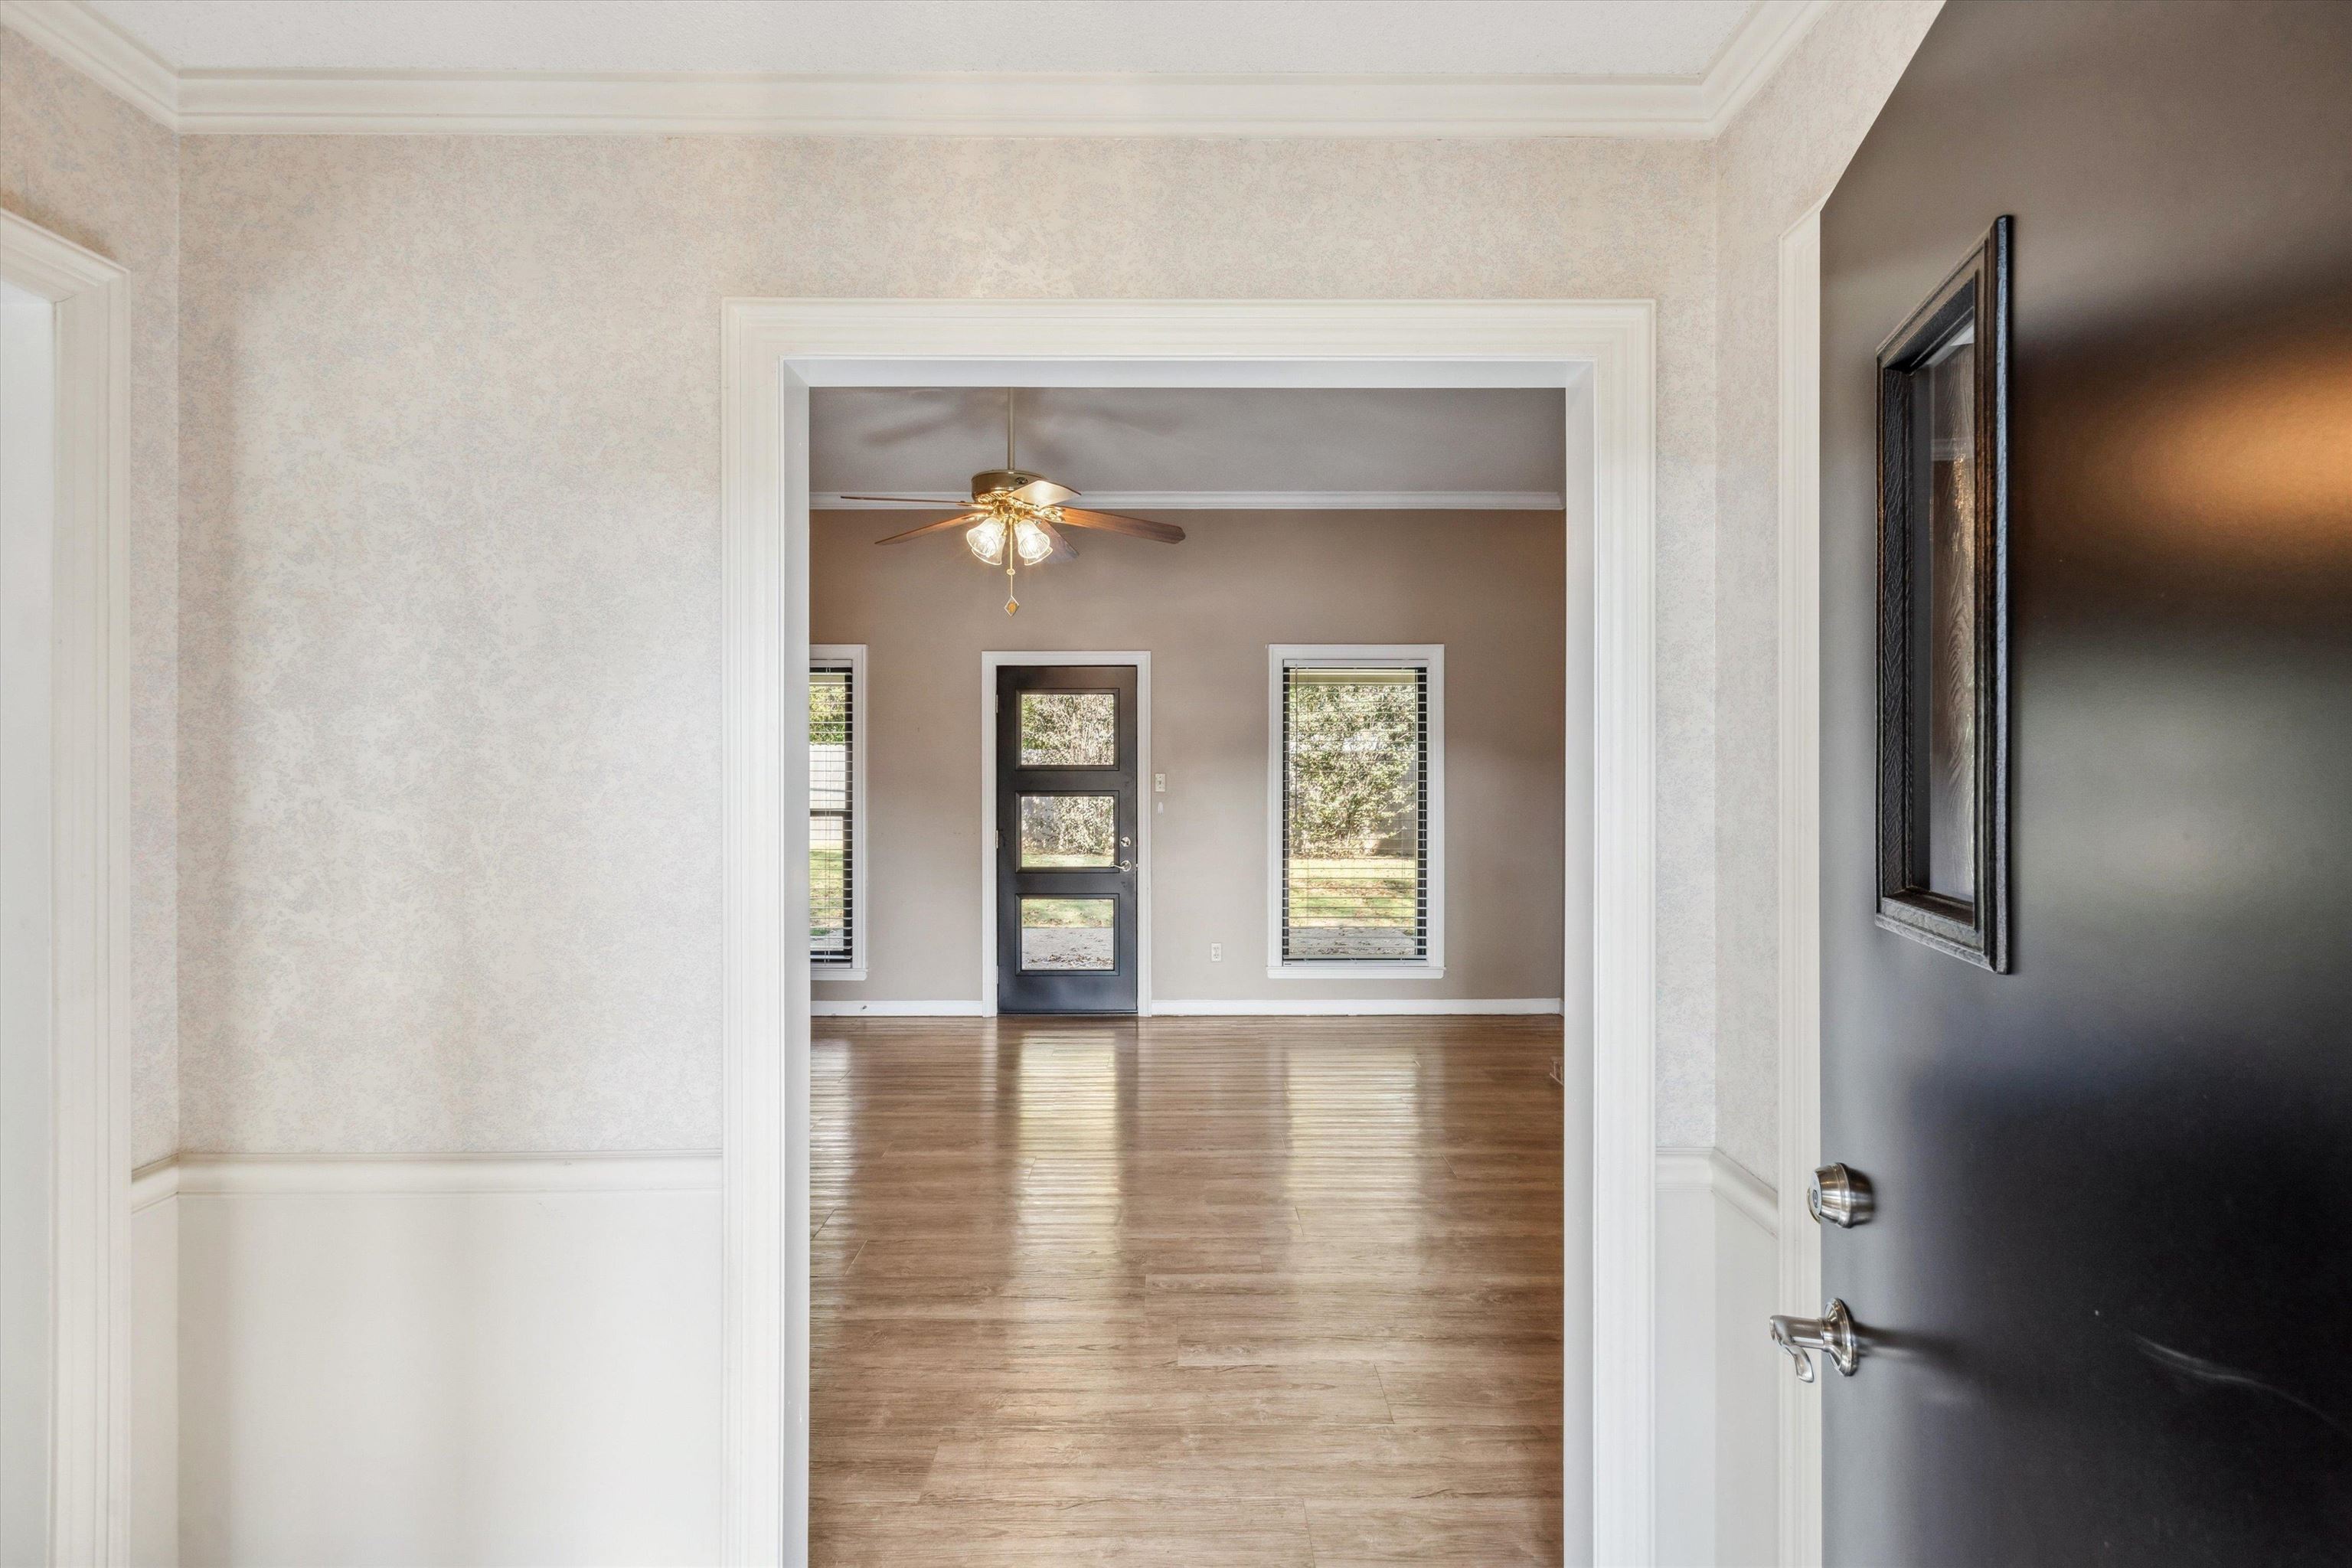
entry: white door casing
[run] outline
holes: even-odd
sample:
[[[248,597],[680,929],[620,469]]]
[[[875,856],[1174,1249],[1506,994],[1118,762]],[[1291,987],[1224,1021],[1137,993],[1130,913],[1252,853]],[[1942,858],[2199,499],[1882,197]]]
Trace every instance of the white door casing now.
[[[805,813],[809,388],[823,384],[1015,384],[1570,385],[1591,423],[1570,445],[1592,456],[1589,495],[1570,489],[1570,521],[1589,521],[1592,592],[1591,819],[1568,824],[1590,839],[1592,866],[1590,952],[1563,955],[1591,972],[1591,1168],[1564,1170],[1570,1201],[1590,1191],[1591,1255],[1569,1248],[1563,1331],[1570,1355],[1563,1487],[1573,1531],[1589,1495],[1592,1561],[1615,1565],[1648,1563],[1654,1532],[1654,304],[1650,301],[1130,301],[732,300],[722,313],[722,537],[724,686],[724,1541],[730,1564],[805,1562],[808,1467],[808,964],[793,935],[805,926],[806,866],[793,833]],[[1588,1343],[1591,1417],[1580,1415]],[[1571,691],[1571,716],[1580,723],[1586,692]]]

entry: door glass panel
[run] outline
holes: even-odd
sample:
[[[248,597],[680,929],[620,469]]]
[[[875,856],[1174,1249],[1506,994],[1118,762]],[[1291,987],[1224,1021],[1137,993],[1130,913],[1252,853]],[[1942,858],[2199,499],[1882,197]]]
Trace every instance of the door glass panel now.
[[[1109,971],[1115,968],[1115,900],[1109,898],[1022,898],[1021,966],[1024,971]]]
[[[1109,691],[1030,691],[1020,693],[1020,765],[1025,767],[1112,767],[1117,765],[1117,695]]]
[[[1111,795],[1023,795],[1020,803],[1020,866],[1024,870],[1110,868],[1118,858],[1114,848],[1117,797]]]
[[[1933,892],[1972,902],[1975,894],[1977,743],[1975,490],[1974,351],[1972,329],[1964,329],[1912,374],[1913,449],[1930,458],[1914,471],[1922,489],[1911,510],[1916,534],[1910,547],[1916,585],[1912,628],[1915,679],[1913,764],[1921,790],[1916,820],[1925,886]]]

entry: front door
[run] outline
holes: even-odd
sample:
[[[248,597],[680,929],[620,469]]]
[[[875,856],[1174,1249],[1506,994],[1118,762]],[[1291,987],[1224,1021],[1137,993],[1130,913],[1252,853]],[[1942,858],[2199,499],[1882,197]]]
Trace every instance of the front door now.
[[[1853,1377],[1822,1374],[1825,1560],[1850,1568],[2109,1563],[2221,1568],[2352,1563],[2352,439],[2343,420],[2352,403],[2352,6],[1949,4],[1824,207],[1822,221],[1822,1159],[1847,1163],[1875,1188],[1867,1222],[1822,1231],[1823,1290],[1852,1309],[1864,1351]],[[1879,347],[2002,215],[2014,215],[2008,973],[1878,921]]]
[[[997,1005],[1001,1013],[1134,1014],[1139,996],[1139,837],[1137,671],[1134,666],[1005,666],[999,668],[996,700]]]

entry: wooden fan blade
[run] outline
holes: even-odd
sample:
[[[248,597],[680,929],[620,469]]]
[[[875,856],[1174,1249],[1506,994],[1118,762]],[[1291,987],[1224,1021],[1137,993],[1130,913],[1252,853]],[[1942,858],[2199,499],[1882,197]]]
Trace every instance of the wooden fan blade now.
[[[950,500],[943,500],[937,494],[926,497],[843,494],[839,499],[845,500],[891,502],[933,507],[941,505],[964,504]]]
[[[1053,542],[1055,548],[1048,559],[1054,561],[1063,561],[1075,560],[1078,553],[1064,533],[1051,521],[1041,518],[1038,524]]]
[[[1059,513],[1061,521],[1070,526],[1096,529],[1162,542],[1181,542],[1186,536],[1184,531],[1176,525],[1116,514],[1064,507]]]
[[[977,522],[984,520],[984,514],[966,513],[933,521],[877,541],[877,545],[899,542],[953,528],[967,528]]]
[[[1076,497],[1078,492],[1047,479],[1038,479],[1013,491],[1014,499],[1040,507],[1054,506]]]

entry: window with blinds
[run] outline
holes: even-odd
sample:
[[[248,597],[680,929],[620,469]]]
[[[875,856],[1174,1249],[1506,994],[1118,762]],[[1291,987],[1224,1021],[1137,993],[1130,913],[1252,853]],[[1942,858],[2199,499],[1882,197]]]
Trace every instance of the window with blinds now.
[[[1439,648],[1278,649],[1273,670],[1276,717],[1274,790],[1276,879],[1272,933],[1276,969],[1360,970],[1375,967],[1430,968],[1437,962],[1438,683]]]
[[[809,673],[809,873],[810,957],[815,966],[845,970],[860,966],[857,926],[862,796],[861,718],[863,649],[822,650],[813,657]]]

